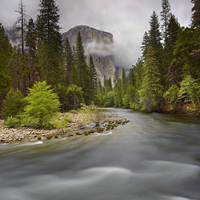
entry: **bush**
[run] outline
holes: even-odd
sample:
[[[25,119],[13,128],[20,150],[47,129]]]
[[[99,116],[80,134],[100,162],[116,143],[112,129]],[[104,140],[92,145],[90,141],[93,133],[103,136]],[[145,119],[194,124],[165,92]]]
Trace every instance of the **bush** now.
[[[100,109],[92,103],[93,104],[89,105],[81,104],[81,106],[82,106],[80,111],[82,115],[82,119],[86,122],[91,122],[95,123],[96,126],[99,126],[100,122],[105,118],[105,114],[103,113],[101,109]]]
[[[10,128],[12,128],[18,125],[20,125],[20,120],[18,118],[14,117],[11,116],[10,118],[9,116],[5,122],[6,125]]]
[[[14,117],[18,114],[22,113],[23,110],[25,106],[25,101],[23,100],[23,96],[19,90],[14,91],[13,89],[7,94],[6,99],[3,100],[3,104],[2,113],[3,119],[5,119],[5,120],[9,117]]]
[[[65,116],[64,117],[62,120],[59,120],[59,117],[55,118],[54,117],[51,121],[51,125],[52,124],[54,128],[58,129],[66,127],[68,123],[72,121],[71,117],[70,119],[67,115]]]
[[[28,103],[28,105],[24,108],[25,112],[23,116],[22,123],[27,125],[34,126],[38,128],[42,128],[46,126],[49,126],[51,120],[56,116],[58,116],[59,107],[60,107],[59,97],[55,93],[54,94],[52,89],[49,88],[52,86],[48,86],[45,81],[41,82],[37,82],[33,87],[29,89],[29,93],[27,97],[25,97],[25,99]]]

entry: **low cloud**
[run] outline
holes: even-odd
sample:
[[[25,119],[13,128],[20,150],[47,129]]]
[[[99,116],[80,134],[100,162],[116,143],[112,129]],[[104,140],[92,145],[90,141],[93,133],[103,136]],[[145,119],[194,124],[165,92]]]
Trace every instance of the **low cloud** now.
[[[85,51],[87,55],[91,54],[95,54],[101,57],[109,56],[114,54],[113,45],[114,44],[110,42],[105,40],[101,42],[98,42],[94,40],[92,41],[87,43],[85,47]]]

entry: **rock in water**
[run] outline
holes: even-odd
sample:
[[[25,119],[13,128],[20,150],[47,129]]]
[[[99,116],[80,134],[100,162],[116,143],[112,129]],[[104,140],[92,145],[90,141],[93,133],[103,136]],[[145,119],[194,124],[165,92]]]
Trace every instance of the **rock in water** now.
[[[98,79],[100,80],[103,85],[104,79],[104,75],[108,80],[110,77],[113,82],[114,74],[116,69],[115,68],[113,44],[113,35],[110,33],[102,31],[86,26],[77,26],[62,34],[64,35],[62,35],[64,41],[68,38],[72,49],[75,50],[77,37],[79,31],[80,31],[82,39],[83,46],[85,51],[86,60],[89,65],[89,58],[90,54],[92,55],[93,59],[96,69]]]

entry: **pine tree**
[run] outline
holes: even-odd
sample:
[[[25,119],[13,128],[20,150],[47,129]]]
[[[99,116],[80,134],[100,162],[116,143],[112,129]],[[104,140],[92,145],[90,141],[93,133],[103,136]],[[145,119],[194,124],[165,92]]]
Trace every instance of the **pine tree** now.
[[[161,74],[161,81],[164,86],[164,84],[166,76],[166,69],[164,65],[163,64],[163,50],[161,42],[161,35],[160,28],[159,30],[160,25],[158,21],[158,17],[154,10],[154,12],[151,17],[150,22],[149,39],[149,46],[151,46],[154,50],[156,58],[158,62],[158,69]]]
[[[29,87],[31,87],[34,83],[36,81],[36,77],[35,77],[37,73],[35,66],[37,64],[35,64],[37,59],[36,54],[36,49],[37,37],[35,24],[32,18],[31,18],[28,23],[27,28],[27,33],[25,39],[26,46],[28,49],[28,60],[30,72],[29,77]]]
[[[144,59],[147,53],[147,51],[149,44],[149,37],[147,32],[145,31],[143,38],[141,49],[142,51],[142,55],[143,59]]]
[[[149,45],[153,47],[153,48],[157,55],[158,53],[162,48],[161,41],[161,33],[159,27],[160,29],[160,25],[158,21],[158,17],[155,11],[153,11],[153,14],[151,16],[150,22],[149,39]]]
[[[3,25],[0,22],[0,111],[1,109],[2,99],[4,99],[6,94],[9,91],[10,87],[9,89],[11,82],[11,78],[9,65],[9,61],[11,57],[12,52],[12,48],[8,38],[5,32]]]
[[[86,56],[84,54],[84,50],[82,42],[82,40],[80,32],[79,31],[77,36],[76,51],[76,61],[75,61],[78,74],[79,82],[81,88],[82,86],[83,93],[84,91],[83,96],[86,104],[88,104],[90,101],[91,100],[90,93],[88,85],[89,75],[88,67],[86,61]]]
[[[63,84],[64,82],[65,77],[63,61],[63,52],[62,37],[59,31],[60,31],[59,21],[60,17],[58,13],[59,11],[58,7],[55,2],[55,0],[40,0],[39,9],[39,14],[37,17],[36,23],[38,39],[40,47],[42,46],[43,52],[43,54],[39,54],[40,58],[38,59],[44,62],[38,64],[40,69],[40,70],[44,71],[39,73],[45,75],[44,77],[40,76],[42,80],[46,80],[48,84],[52,85],[55,89],[56,88],[58,84]],[[44,57],[45,58],[40,57],[43,55]]]
[[[67,77],[67,84],[69,85],[71,81],[70,80],[71,75],[73,66],[74,64],[74,60],[71,47],[69,42],[68,38],[66,38],[65,45],[65,64],[67,76],[66,79]]]
[[[124,68],[123,67],[122,74],[122,93],[125,94],[126,92],[126,76]]]
[[[97,87],[97,76],[94,63],[93,60],[92,55],[90,55],[89,70],[89,81],[91,96],[92,97],[91,99],[93,102],[94,98],[95,93],[96,95]]]
[[[196,40],[196,44],[193,50],[192,54],[196,59],[199,64],[200,62],[200,1],[198,0],[192,0],[190,1],[194,4],[192,10],[192,25],[194,29],[195,27]],[[198,72],[198,78],[200,78],[200,70]],[[200,69],[200,66],[198,64],[198,68]]]
[[[167,28],[169,23],[170,15],[171,15],[170,12],[171,8],[170,7],[170,2],[169,4],[168,0],[162,0],[162,10],[160,14],[161,14],[161,19],[163,22],[162,26],[161,27],[163,31],[163,34],[164,42],[166,42],[167,32]]]
[[[159,101],[161,96],[162,96],[161,75],[159,72],[158,67],[158,62],[156,59],[156,55],[154,49],[150,46],[148,49],[148,50],[145,62],[145,68],[144,77],[142,83],[142,87],[140,91],[140,102],[142,105],[142,109],[148,111],[160,111]]]

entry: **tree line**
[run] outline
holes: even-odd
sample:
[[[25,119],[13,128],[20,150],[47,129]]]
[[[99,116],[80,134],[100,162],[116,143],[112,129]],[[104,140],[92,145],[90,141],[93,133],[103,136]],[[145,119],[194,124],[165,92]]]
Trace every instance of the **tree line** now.
[[[185,102],[189,102],[193,103],[195,107],[200,107],[200,45],[200,19],[199,15],[200,1],[190,0],[193,4],[192,13],[192,23],[191,27],[181,27],[177,19],[170,11],[170,3],[166,0],[162,0],[161,25],[155,10],[150,17],[150,29],[144,33],[141,49],[143,53],[134,66],[130,69],[130,73],[126,76],[124,68],[120,79],[116,71],[114,75],[114,80],[104,78],[103,84],[97,80],[97,76],[92,56],[90,54],[89,64],[87,64],[80,32],[78,32],[75,50],[71,48],[68,38],[63,44],[59,23],[59,9],[54,0],[40,0],[39,7],[39,13],[35,21],[32,18],[27,21],[24,6],[21,0],[19,11],[19,17],[15,24],[15,30],[18,41],[17,45],[12,47],[5,32],[3,25],[0,23],[0,110],[4,101],[9,93],[14,91],[19,92],[25,97],[29,94],[29,90],[35,83],[45,81],[47,85],[50,85],[59,98],[61,110],[64,111],[78,108],[82,102],[89,104],[93,102],[99,106],[109,106],[131,108],[151,112],[153,111],[162,112],[162,106],[168,104],[173,112],[180,112],[182,106]]]
[[[168,0],[162,0],[161,23],[159,23],[158,16],[154,10],[149,20],[150,29],[144,33],[142,44],[141,46],[142,54],[138,59],[135,65],[130,69],[130,73],[126,77],[125,75],[124,69],[121,80],[115,73],[114,87],[108,90],[107,89],[107,84],[102,94],[103,106],[110,106],[130,108],[151,112],[162,112],[165,105],[170,105],[170,110],[174,112],[182,112],[182,106],[186,103],[192,103],[196,108],[200,108],[200,16],[199,12],[200,8],[200,0],[190,0],[193,5],[192,12],[192,22],[191,27],[181,27],[176,17],[171,12],[170,4]]]
[[[35,83],[45,81],[54,91],[59,97],[62,111],[79,108],[80,103],[90,104],[93,101],[99,101],[96,97],[97,87],[97,77],[92,56],[91,54],[88,65],[85,58],[80,31],[77,36],[77,41],[75,51],[72,51],[68,38],[64,44],[60,30],[61,28],[59,24],[60,17],[59,14],[59,9],[54,0],[40,0],[39,7],[39,13],[37,16],[35,22],[32,18],[27,21],[26,15],[23,2],[21,1],[19,8],[19,16],[14,25],[14,34],[17,42],[13,47],[10,43],[8,37],[2,24],[0,24],[0,81],[0,112],[2,108],[2,103],[11,89],[12,90],[19,92],[25,97],[29,94],[29,90]]]

